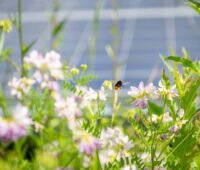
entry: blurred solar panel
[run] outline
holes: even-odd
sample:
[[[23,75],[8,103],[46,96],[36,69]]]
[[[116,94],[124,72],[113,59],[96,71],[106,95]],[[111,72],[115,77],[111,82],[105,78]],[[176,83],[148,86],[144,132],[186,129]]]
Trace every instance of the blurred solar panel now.
[[[121,78],[136,85],[140,81],[142,80],[147,82],[153,70],[157,69],[156,76],[153,77],[157,82],[163,66],[158,54],[169,55],[169,48],[172,47],[179,54],[181,54],[181,48],[184,47],[190,52],[193,59],[199,59],[200,49],[200,33],[199,29],[200,23],[200,18],[191,10],[184,7],[184,2],[179,0],[127,0],[125,1],[116,1],[118,7],[121,11],[118,22],[119,30],[119,44],[118,55],[120,61],[128,61],[123,66],[121,70],[122,74]],[[89,63],[89,43],[93,35],[92,20],[97,1],[85,0],[84,2],[76,0],[61,0],[61,11],[63,15],[69,10],[69,19],[74,17],[75,19],[67,21],[63,35],[63,43],[58,51],[64,56],[64,60],[68,61],[72,65],[78,65],[82,63]],[[56,0],[42,0],[28,1],[22,0],[22,7],[23,11],[27,16],[24,15],[24,36],[25,42],[29,43],[33,40],[39,38],[34,48],[43,51],[50,49],[50,26],[48,21],[47,12],[52,9],[52,4]],[[104,1],[101,11],[102,16],[99,21],[99,25],[96,43],[96,47],[94,63],[94,72],[99,74],[99,80],[92,83],[93,87],[98,88],[104,79],[112,79],[112,62],[105,50],[105,45],[113,43],[113,36],[111,30],[113,24],[112,17],[109,12],[113,10],[111,1]],[[8,36],[6,42],[6,46],[11,46],[13,50],[12,58],[19,64],[19,49],[17,33],[14,29]],[[17,12],[17,1],[9,0],[0,0],[0,19],[7,14]],[[0,69],[1,73],[9,74],[4,65]],[[9,75],[5,77],[9,80]],[[187,9],[185,13],[181,12]]]

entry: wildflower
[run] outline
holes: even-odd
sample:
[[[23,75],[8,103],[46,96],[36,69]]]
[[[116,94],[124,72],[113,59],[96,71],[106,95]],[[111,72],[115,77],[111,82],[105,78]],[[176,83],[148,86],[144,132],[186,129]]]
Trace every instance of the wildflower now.
[[[59,116],[69,118],[73,115],[74,116],[79,116],[81,114],[77,104],[74,97],[70,97],[66,99],[65,99],[61,97],[57,97],[55,102],[55,106],[56,112],[57,112]]]
[[[99,140],[95,137],[91,135],[86,132],[82,132],[79,134],[80,136],[74,140],[78,142],[79,151],[82,153],[84,153],[90,156],[98,149],[100,148],[101,144]]]
[[[8,81],[8,86],[12,87],[11,88],[11,95],[12,95],[18,98],[19,99],[21,99],[23,95],[27,95],[29,92],[32,86],[35,82],[33,79],[27,78],[25,77],[18,79],[14,77],[9,83]]]
[[[34,122],[35,132],[37,132],[37,133],[42,131],[44,127],[41,123],[38,122]]]
[[[88,70],[87,69],[87,65],[85,64],[81,64],[81,66],[80,66],[82,71]]]
[[[104,86],[107,90],[108,89],[112,90],[112,82],[108,80],[105,80],[103,83],[103,88]]]
[[[167,134],[162,134],[161,136],[160,134],[160,139],[164,140],[168,139],[169,135]]]
[[[10,20],[1,20],[0,23],[0,30],[2,30],[4,32],[10,32],[12,28],[12,24],[11,24]]]
[[[128,96],[129,94],[132,98],[133,96],[134,101],[133,103],[135,106],[143,109],[147,107],[148,103],[148,99],[151,98],[155,99],[156,98],[158,97],[157,90],[156,92],[156,87],[152,85],[154,84],[152,83],[150,83],[150,84],[146,86],[145,87],[143,82],[140,82],[139,86],[137,87],[139,88],[131,86],[131,90],[129,91],[128,92]]]
[[[103,101],[106,101],[107,94],[105,92],[104,86],[103,88],[102,86],[98,93],[98,98]]]
[[[147,107],[148,103],[148,98],[144,97],[144,98],[134,100],[133,104],[135,105],[133,106],[144,109]]]
[[[152,122],[157,122],[159,118],[157,115],[153,114],[152,114],[151,118]]]
[[[119,170],[137,170],[136,166],[134,165],[126,165]]]
[[[11,118],[0,118],[0,140],[7,141],[15,141],[23,136],[25,136],[27,133],[28,128],[29,128],[32,123],[31,117],[30,119],[28,116],[28,109],[24,106],[18,105],[14,110],[12,115],[14,116]]]
[[[34,49],[29,55],[24,58],[25,65],[26,64],[31,67],[35,67],[40,73],[41,74],[41,78],[43,78],[43,74],[48,73],[49,80],[51,77],[52,79],[61,80],[65,77],[64,76],[62,69],[62,64],[60,60],[60,55],[54,51],[49,51],[51,52],[46,53],[45,57],[40,54],[36,51]]]
[[[174,99],[173,98],[178,96],[177,92],[175,91],[176,87],[176,85],[174,85],[171,87],[167,87],[161,83],[163,82],[161,81],[159,81],[159,86],[158,91],[160,95],[169,99],[170,100]]]
[[[128,136],[124,135],[122,131],[118,128],[116,126],[113,130],[112,128],[107,128],[107,129],[102,131],[100,137],[100,138],[102,145],[102,150],[100,150],[100,159],[102,164],[104,164],[115,159],[119,159],[125,157],[130,156],[130,150],[133,146],[133,143],[130,141],[129,140]]]
[[[86,155],[85,155],[83,159],[83,167],[85,168],[89,168],[90,163],[91,161],[91,157],[90,157]]]
[[[165,112],[167,113],[164,113],[163,120],[163,122],[167,123],[165,122],[171,122],[173,120],[172,117],[171,117],[169,112]]]
[[[75,76],[79,74],[79,69],[75,67],[70,70],[70,72],[71,72],[73,76]]]
[[[184,114],[184,110],[182,109],[180,109],[177,114],[177,117],[176,122],[170,129],[171,132],[174,133],[178,133],[179,131],[182,127],[187,121],[188,120],[183,119]]]
[[[98,96],[97,92],[95,91],[91,88],[89,88],[86,92],[85,90],[84,98],[87,100],[91,101],[92,100],[96,100]]]
[[[64,99],[64,98],[60,96],[56,96],[55,99],[55,110],[58,116],[65,118],[69,119],[68,120],[68,125],[71,130],[73,130],[79,128],[80,126],[76,120],[76,118],[80,117],[82,114],[81,110],[79,108],[77,103],[75,99],[75,97],[69,97],[66,99]]]

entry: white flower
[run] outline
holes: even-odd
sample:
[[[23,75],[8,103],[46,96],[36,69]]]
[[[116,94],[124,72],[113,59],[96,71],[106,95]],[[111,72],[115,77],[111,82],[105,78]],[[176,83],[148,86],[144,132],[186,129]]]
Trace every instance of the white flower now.
[[[182,127],[187,121],[188,120],[183,119],[184,114],[184,110],[182,108],[178,111],[177,116],[179,117],[177,117],[175,125],[173,125],[170,129],[171,132],[174,133],[178,133],[179,131]]]
[[[167,88],[164,84],[163,86],[162,81],[159,81],[159,86],[158,91],[160,95],[169,99],[170,100],[171,100],[179,95],[177,93],[176,90],[176,85],[171,86],[173,87]]]
[[[24,62],[32,67],[35,67],[37,71],[35,72],[39,71],[41,75],[42,74],[48,73],[50,78],[58,80],[62,80],[64,78],[64,74],[62,70],[62,64],[60,60],[60,55],[54,51],[53,51],[46,53],[45,57],[40,54],[36,51],[32,51],[28,57],[27,55],[24,59]],[[39,77],[44,78],[42,75]],[[37,74],[38,76],[38,73]]]
[[[119,169],[121,170],[137,170],[136,166],[134,165],[126,165],[123,167]]]
[[[102,164],[108,163],[109,162],[115,159],[115,158],[119,160],[121,158],[125,157],[130,156],[130,150],[133,146],[133,143],[129,140],[128,136],[124,135],[122,131],[119,128],[115,127],[114,129],[110,128],[106,128],[108,129],[102,131],[100,137],[100,138],[102,145],[102,150],[100,150],[100,159]]]
[[[163,120],[163,122],[171,122],[173,120],[172,117],[171,117],[169,112],[165,112],[167,113],[164,113]]]
[[[131,90],[129,92],[128,90],[128,95],[130,95],[134,100],[133,104],[137,107],[144,109],[146,108],[148,104],[148,100],[149,98],[156,99],[158,96],[156,88],[153,84],[154,83],[150,83],[150,84],[146,86],[145,87],[143,82],[140,82],[138,88],[136,87],[130,86]]]
[[[96,100],[98,96],[97,92],[95,91],[91,88],[88,88],[90,89],[86,91],[84,97],[86,100]]]
[[[128,91],[128,95],[130,95],[132,97],[136,98],[140,98],[146,96],[150,97],[151,98],[157,98],[157,93],[156,88],[153,84],[153,83],[148,84],[150,85],[144,86],[144,83],[142,82],[140,82],[137,89],[137,87],[130,86],[132,87],[130,87],[131,89],[132,90]]]
[[[8,82],[8,86],[12,87],[11,88],[11,95],[12,95],[18,98],[19,99],[21,99],[23,95],[27,95],[29,92],[32,86],[35,82],[33,79],[27,78],[25,77],[18,79],[14,77],[11,81]]]
[[[81,116],[82,113],[77,104],[74,97],[69,97],[66,99],[64,99],[64,98],[60,96],[56,96],[55,99],[55,110],[58,115],[58,116],[67,118],[68,120],[68,125],[71,130],[73,130],[80,127],[80,123],[79,125],[77,120],[76,122],[76,118]]]
[[[152,122],[157,122],[157,121],[159,117],[157,115],[153,114],[152,113],[152,118],[151,116]]]
[[[178,113],[179,118],[183,118],[184,114],[184,110],[182,108],[178,111],[177,115]]]
[[[52,77],[59,80],[62,80],[64,77],[63,71],[61,70],[62,66],[62,64],[60,60],[60,55],[54,51],[52,51],[48,53],[45,56],[45,61]]]
[[[24,57],[24,61],[25,63],[31,65],[29,66],[33,66],[39,69],[41,69],[42,65],[44,65],[45,61],[44,63],[44,59],[42,55],[40,54],[35,50],[31,51],[33,52],[30,52],[29,56]]]
[[[104,86],[103,88],[102,86],[98,93],[98,96],[100,100],[105,101],[106,101],[107,95],[105,92]]]

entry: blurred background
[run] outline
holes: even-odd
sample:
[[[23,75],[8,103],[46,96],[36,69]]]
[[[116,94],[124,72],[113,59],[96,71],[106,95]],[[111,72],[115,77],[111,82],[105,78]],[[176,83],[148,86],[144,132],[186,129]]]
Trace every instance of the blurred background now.
[[[160,58],[160,54],[165,56],[170,54],[170,49],[172,49],[176,55],[182,55],[182,47],[187,48],[193,60],[198,60],[200,52],[200,19],[196,13],[182,0],[86,0],[82,1],[78,0],[36,0],[32,1],[22,0],[21,9],[22,7],[23,39],[26,44],[34,43],[32,48],[44,53],[49,50],[53,49],[61,53],[63,62],[69,63],[70,66],[79,65],[85,63],[89,65],[89,68],[93,73],[98,75],[98,79],[90,84],[95,88],[99,88],[104,80],[121,80],[129,82],[133,85],[137,85],[141,81],[147,83],[152,80],[156,85],[164,66]],[[18,12],[18,5],[17,0],[0,0],[0,19],[11,18]],[[20,55],[18,34],[17,29],[13,28],[12,32],[7,35],[5,47],[11,46],[13,49],[11,57],[15,62],[20,63]],[[1,79],[7,86],[7,81],[15,74],[14,70],[4,64],[0,68]]]

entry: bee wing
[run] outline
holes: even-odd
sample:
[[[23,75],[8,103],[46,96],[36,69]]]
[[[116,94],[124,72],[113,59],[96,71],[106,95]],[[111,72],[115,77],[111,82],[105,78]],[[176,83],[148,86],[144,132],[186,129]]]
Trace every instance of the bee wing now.
[[[125,82],[124,81],[123,86],[130,84],[130,82]]]

